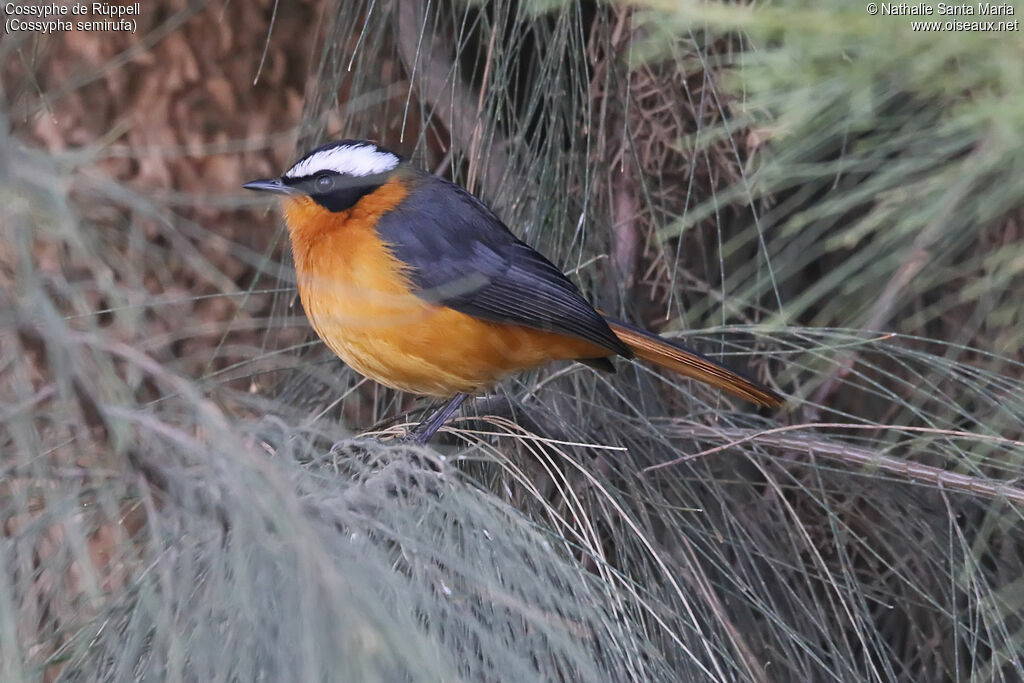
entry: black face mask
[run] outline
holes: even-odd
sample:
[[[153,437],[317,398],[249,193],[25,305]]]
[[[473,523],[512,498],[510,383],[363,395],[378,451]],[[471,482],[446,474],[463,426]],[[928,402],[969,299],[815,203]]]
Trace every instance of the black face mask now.
[[[387,182],[391,173],[386,173],[363,176],[351,176],[329,171],[322,171],[312,176],[294,179],[282,178],[283,184],[308,195],[321,206],[333,212],[343,211],[352,207],[364,196],[372,192]]]

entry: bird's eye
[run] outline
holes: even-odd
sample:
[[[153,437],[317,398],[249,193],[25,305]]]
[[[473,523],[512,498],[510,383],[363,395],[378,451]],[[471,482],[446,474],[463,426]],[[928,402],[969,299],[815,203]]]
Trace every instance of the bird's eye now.
[[[332,175],[324,174],[317,177],[314,182],[315,188],[317,192],[328,192],[334,187],[334,179]]]

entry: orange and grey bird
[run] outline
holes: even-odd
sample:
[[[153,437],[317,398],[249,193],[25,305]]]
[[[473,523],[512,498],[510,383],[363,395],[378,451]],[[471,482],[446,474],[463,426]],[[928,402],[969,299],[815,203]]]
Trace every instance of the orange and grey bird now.
[[[412,432],[416,442],[425,443],[457,409],[468,395],[486,388],[512,373],[556,360],[577,360],[602,370],[614,371],[611,357],[640,358],[758,404],[775,407],[783,403],[779,394],[677,343],[599,313],[562,272],[541,254],[514,236],[490,208],[458,185],[413,167],[406,159],[369,141],[341,140],[312,150],[278,178],[251,181],[244,188],[280,194],[292,246],[301,301],[315,332],[342,360],[363,375],[391,388],[450,400]]]

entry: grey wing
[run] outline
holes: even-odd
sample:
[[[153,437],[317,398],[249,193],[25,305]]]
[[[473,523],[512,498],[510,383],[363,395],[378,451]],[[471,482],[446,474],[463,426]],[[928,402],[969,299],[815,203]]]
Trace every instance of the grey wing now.
[[[460,187],[437,177],[425,175],[414,180],[417,184],[407,199],[379,219],[377,228],[381,238],[389,244],[396,257],[408,265],[416,294],[424,299],[447,306],[471,316],[495,322],[518,324],[535,329],[561,333],[586,340],[626,357],[632,357],[632,352],[610,329],[604,319],[583,297],[577,288],[558,268],[536,251],[516,238],[485,205]]]

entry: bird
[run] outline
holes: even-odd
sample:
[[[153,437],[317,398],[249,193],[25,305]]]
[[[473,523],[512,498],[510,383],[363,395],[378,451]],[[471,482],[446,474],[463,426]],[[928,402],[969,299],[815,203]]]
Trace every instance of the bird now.
[[[301,303],[314,331],[336,355],[362,375],[392,389],[447,400],[406,436],[416,444],[426,444],[469,396],[489,388],[510,374],[560,360],[578,361],[602,371],[614,372],[613,357],[644,360],[713,386],[742,399],[765,406],[780,407],[784,398],[774,391],[674,341],[598,312],[558,267],[514,234],[485,203],[457,184],[418,168],[408,159],[368,140],[342,139],[312,149],[278,177],[247,181],[244,189],[279,195],[291,244]]]

